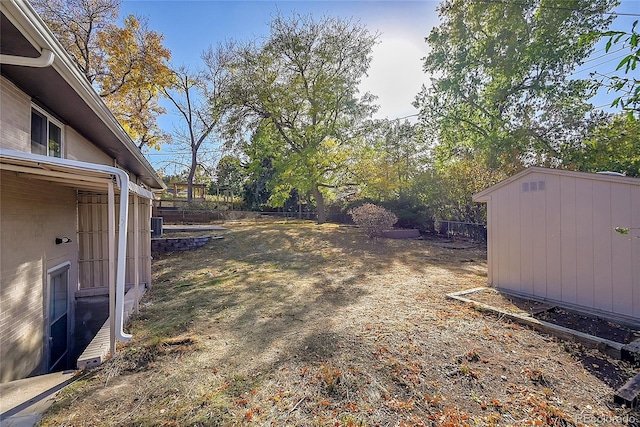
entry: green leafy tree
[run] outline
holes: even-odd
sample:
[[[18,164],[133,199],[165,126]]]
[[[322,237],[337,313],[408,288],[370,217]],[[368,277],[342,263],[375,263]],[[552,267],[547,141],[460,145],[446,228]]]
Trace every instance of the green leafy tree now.
[[[621,114],[613,117],[610,121],[597,127],[579,148],[570,150],[566,155],[568,167],[587,172],[610,171],[622,173],[628,176],[640,177],[640,121],[625,114]]]
[[[380,201],[387,201],[405,197],[416,171],[423,165],[423,154],[421,144],[417,141],[415,133],[415,126],[407,121],[400,122],[383,120],[374,124],[364,137],[360,139],[353,149],[352,154],[352,164],[349,168],[355,183],[359,184],[361,196]]]
[[[241,161],[238,157],[227,155],[220,159],[216,167],[216,177],[215,184],[220,187],[224,187],[232,190],[235,194],[239,194],[242,192],[243,186],[246,180],[246,172]]]
[[[228,122],[229,134],[242,137],[248,131],[255,132],[259,129],[263,136],[260,143],[269,145],[274,173],[270,203],[276,205],[284,203],[294,187],[302,193],[311,193],[318,209],[318,222],[325,222],[325,190],[336,187],[346,175],[344,171],[348,157],[346,149],[354,137],[360,122],[370,116],[374,109],[371,105],[372,97],[367,94],[359,97],[358,86],[370,65],[372,48],[377,38],[363,26],[339,19],[326,17],[316,22],[311,16],[295,15],[289,18],[278,15],[270,22],[270,34],[264,43],[240,46],[234,49],[235,60],[229,65],[232,77],[231,90],[234,112]]]
[[[432,75],[432,88],[422,90],[415,103],[421,110],[421,122],[432,139],[439,166],[464,158],[472,158],[491,169],[500,168],[514,173],[527,165],[560,166],[563,152],[567,146],[578,146],[592,125],[589,113],[593,107],[585,101],[592,95],[588,81],[569,79],[570,74],[592,51],[595,40],[579,44],[580,37],[589,31],[600,31],[607,28],[613,18],[607,12],[617,3],[613,0],[524,0],[515,2],[464,0],[446,0],[439,7],[441,22],[426,39],[431,49],[425,60],[424,70]]]
[[[617,75],[606,75],[597,72],[592,74],[595,78],[595,87],[599,88],[604,86],[619,95],[611,102],[611,107],[619,107],[627,111],[630,118],[640,115],[640,80],[635,76],[630,75],[636,70],[637,64],[640,59],[640,35],[637,31],[638,21],[636,20],[633,24],[630,32],[620,31],[609,31],[603,32],[593,31],[586,34],[581,39],[581,43],[588,43],[603,36],[609,38],[605,48],[607,54],[613,46],[621,46],[629,49],[630,53],[621,60],[616,68],[616,71],[623,70],[625,76]]]

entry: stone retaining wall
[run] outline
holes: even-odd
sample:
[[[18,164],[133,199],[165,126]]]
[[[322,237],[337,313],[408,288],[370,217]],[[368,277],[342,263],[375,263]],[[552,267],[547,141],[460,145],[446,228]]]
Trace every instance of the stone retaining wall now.
[[[211,238],[211,236],[205,236],[201,237],[194,237],[172,238],[155,238],[151,240],[151,252],[154,253],[185,251],[197,249],[205,245]]]

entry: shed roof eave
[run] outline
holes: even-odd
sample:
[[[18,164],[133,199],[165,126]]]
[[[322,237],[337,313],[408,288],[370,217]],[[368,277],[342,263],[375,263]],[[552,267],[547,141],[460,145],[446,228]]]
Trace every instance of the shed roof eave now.
[[[640,186],[640,179],[632,177],[593,173],[589,172],[582,172],[559,169],[546,168],[537,166],[532,166],[480,192],[473,195],[471,199],[475,202],[485,203],[490,201],[492,193],[527,175],[534,173],[538,173],[550,175],[565,176],[585,179],[586,178],[594,180],[621,183],[626,183]]]

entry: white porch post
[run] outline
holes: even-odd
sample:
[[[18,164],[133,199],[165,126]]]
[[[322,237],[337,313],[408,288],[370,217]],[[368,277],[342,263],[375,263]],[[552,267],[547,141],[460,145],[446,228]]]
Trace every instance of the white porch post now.
[[[115,260],[116,256],[115,235],[115,202],[114,185],[111,179],[108,185],[108,241],[109,267],[108,271],[109,285],[109,317],[110,339],[110,351],[111,357],[115,357],[116,347],[116,337],[115,333],[116,325],[116,283]],[[126,191],[126,189],[121,189],[121,191]]]

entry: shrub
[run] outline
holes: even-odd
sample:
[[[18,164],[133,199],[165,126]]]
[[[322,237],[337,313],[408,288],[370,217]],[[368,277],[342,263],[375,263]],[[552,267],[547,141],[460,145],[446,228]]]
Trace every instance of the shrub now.
[[[382,207],[370,203],[366,203],[358,207],[350,209],[348,213],[352,218],[354,223],[362,229],[368,237],[373,238],[381,236],[383,231],[391,228],[396,223],[398,219],[396,215]]]

